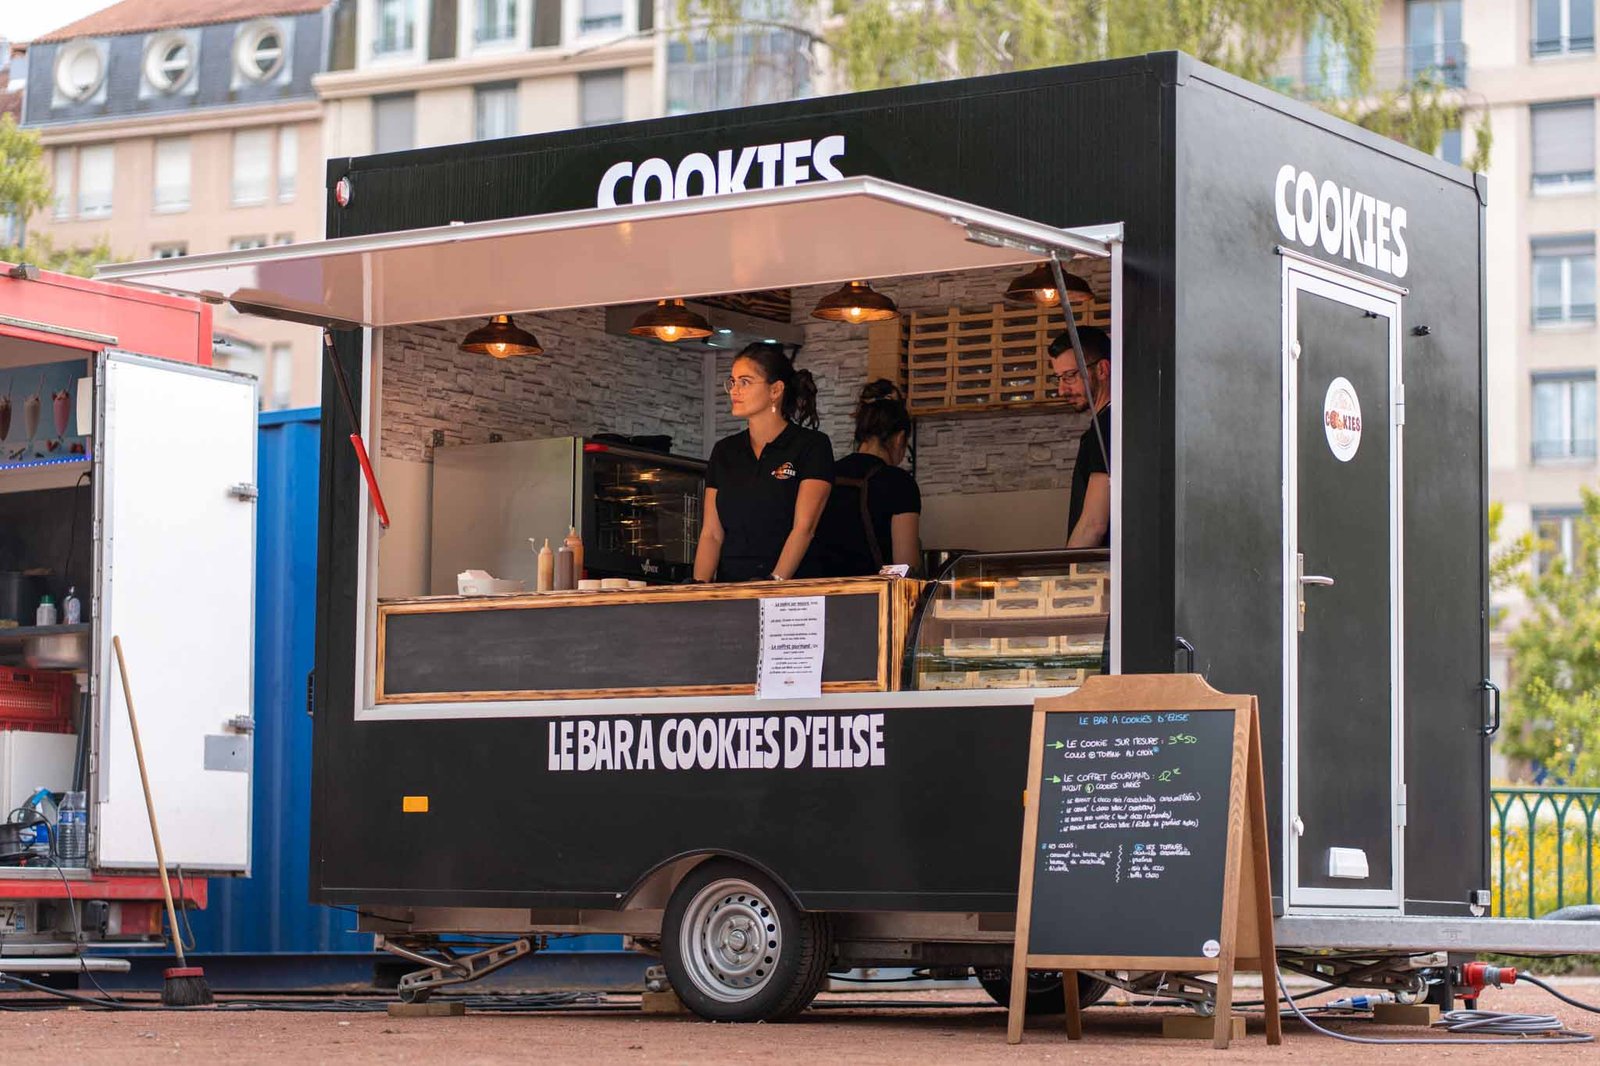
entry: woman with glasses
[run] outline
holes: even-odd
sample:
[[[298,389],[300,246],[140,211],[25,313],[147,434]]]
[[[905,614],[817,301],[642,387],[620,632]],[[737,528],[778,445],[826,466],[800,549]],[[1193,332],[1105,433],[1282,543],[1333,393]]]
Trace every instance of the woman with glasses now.
[[[693,570],[696,581],[786,580],[797,575],[804,561],[833,482],[833,449],[827,436],[817,430],[816,386],[810,371],[796,369],[790,355],[778,343],[758,342],[745,347],[733,361],[731,376],[725,383],[733,415],[746,421],[748,429],[716,442],[708,463],[702,527]]]
[[[862,390],[855,411],[855,451],[834,464],[834,487],[818,527],[807,572],[829,577],[877,574],[884,565],[902,564],[912,573],[920,569],[920,491],[914,477],[900,467],[907,454],[911,423],[903,391],[891,381],[880,379],[868,383]]]

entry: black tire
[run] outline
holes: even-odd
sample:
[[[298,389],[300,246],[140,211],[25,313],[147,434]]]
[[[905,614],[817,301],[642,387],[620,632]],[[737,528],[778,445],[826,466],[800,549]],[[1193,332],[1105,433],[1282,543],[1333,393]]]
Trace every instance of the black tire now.
[[[672,988],[687,1008],[706,1020],[734,1022],[782,1021],[802,1012],[816,996],[826,978],[832,952],[831,932],[827,916],[800,911],[773,879],[739,862],[713,858],[696,867],[674,890],[663,917],[661,954]],[[766,943],[751,942],[758,931]]]
[[[1061,971],[1030,970],[1025,1005],[1025,1015],[1030,1016],[1061,1015],[1066,1009],[1064,984]],[[1010,970],[978,969],[975,974],[986,993],[1001,1006],[1009,1007],[1011,991]],[[1106,983],[1079,971],[1078,976],[1080,1007],[1086,1008],[1100,1001],[1110,988]]]

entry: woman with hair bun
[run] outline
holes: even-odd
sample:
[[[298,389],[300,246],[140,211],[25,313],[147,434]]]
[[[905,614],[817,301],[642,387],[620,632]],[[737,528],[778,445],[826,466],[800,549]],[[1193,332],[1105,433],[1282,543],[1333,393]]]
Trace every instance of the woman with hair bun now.
[[[876,574],[884,565],[903,564],[915,573],[920,567],[920,491],[914,478],[899,466],[907,453],[911,422],[902,390],[884,378],[870,382],[862,389],[855,412],[855,451],[834,464],[834,485],[815,538],[810,566],[819,576],[846,576]]]
[[[734,415],[747,421],[748,429],[716,442],[708,463],[702,527],[695,558],[695,581],[785,580],[794,577],[805,559],[833,482],[833,448],[827,436],[817,430],[816,386],[810,371],[796,369],[792,357],[778,343],[758,342],[745,347],[734,360],[730,378],[724,383]]]

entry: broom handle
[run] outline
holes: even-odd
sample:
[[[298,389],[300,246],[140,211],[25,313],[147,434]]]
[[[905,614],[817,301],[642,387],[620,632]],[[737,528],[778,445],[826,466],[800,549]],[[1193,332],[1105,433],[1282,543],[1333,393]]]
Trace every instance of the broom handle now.
[[[180,928],[178,924],[151,792],[123,651],[119,636],[113,636],[113,645],[128,713],[131,733],[151,828],[168,919],[172,929],[174,944],[179,968],[186,965]]]

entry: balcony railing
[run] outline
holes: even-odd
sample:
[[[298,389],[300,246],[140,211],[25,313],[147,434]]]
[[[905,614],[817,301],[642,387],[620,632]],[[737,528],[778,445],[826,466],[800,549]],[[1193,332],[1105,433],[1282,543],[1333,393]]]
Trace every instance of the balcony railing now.
[[[1445,88],[1462,89],[1468,86],[1468,48],[1463,41],[1444,41],[1375,50],[1372,63],[1370,91],[1385,91],[1404,88],[1426,78]],[[1338,100],[1354,95],[1360,87],[1355,84],[1355,73],[1348,61],[1335,51],[1290,57],[1280,62],[1269,84],[1280,92],[1308,100]]]
[[[1537,462],[1544,462],[1568,460],[1594,460],[1597,456],[1597,442],[1593,439],[1562,438],[1534,439],[1533,444],[1533,459]]]
[[[1600,859],[1600,839],[1596,833],[1600,806],[1600,789],[1526,788],[1491,788],[1491,860],[1494,916],[1537,918],[1564,907],[1600,902],[1600,887],[1596,881]]]

